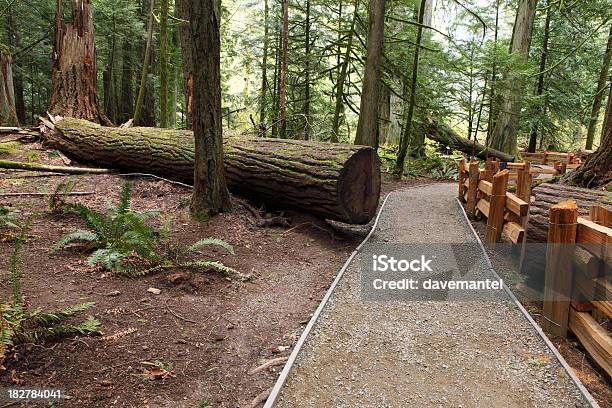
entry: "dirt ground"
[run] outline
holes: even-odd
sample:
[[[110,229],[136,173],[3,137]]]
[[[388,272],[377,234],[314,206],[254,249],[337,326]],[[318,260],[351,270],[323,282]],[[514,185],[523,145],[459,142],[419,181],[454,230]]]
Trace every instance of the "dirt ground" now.
[[[59,387],[66,391],[65,407],[236,407],[248,405],[254,397],[272,386],[282,365],[251,375],[247,372],[270,359],[289,355],[292,347],[344,261],[360,240],[360,235],[346,235],[333,229],[322,220],[300,213],[287,213],[293,220],[290,228],[256,228],[251,214],[236,199],[234,212],[219,215],[206,224],[190,220],[188,209],[190,189],[152,178],[134,178],[132,207],[137,210],[156,209],[172,216],[172,241],[188,244],[204,237],[219,237],[234,246],[235,256],[208,249],[203,251],[203,256],[220,261],[251,277],[244,281],[209,270],[174,270],[155,273],[139,279],[112,276],[86,266],[87,255],[75,249],[50,254],[49,249],[63,234],[85,226],[75,215],[50,213],[45,196],[0,196],[0,203],[18,210],[21,219],[30,218],[29,238],[21,253],[22,289],[30,306],[53,310],[88,301],[96,302],[83,316],[92,315],[101,322],[102,335],[71,338],[19,346],[15,357],[5,362],[6,370],[0,373],[0,387],[20,386]],[[78,202],[103,210],[108,200],[116,202],[125,179],[115,175],[77,176],[78,183],[73,191],[92,191],[96,194],[68,198],[68,202]],[[0,172],[0,194],[22,192],[51,192],[64,177],[44,176],[40,172]],[[62,165],[62,159],[34,142],[1,157],[6,159]],[[8,264],[15,243],[5,238],[0,244],[0,298],[6,299],[10,291],[7,284]],[[145,373],[157,362],[170,369],[175,377],[150,381]],[[425,179],[385,183],[384,190],[389,191],[400,186],[432,182]],[[167,277],[174,272],[186,272],[187,279],[172,284]],[[152,287],[162,290],[159,296],[146,291]]]

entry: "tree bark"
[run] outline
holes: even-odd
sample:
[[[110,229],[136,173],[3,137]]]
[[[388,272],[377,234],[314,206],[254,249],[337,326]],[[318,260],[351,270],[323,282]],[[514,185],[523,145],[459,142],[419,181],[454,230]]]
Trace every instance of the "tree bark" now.
[[[71,0],[72,6],[72,22],[67,24],[64,21],[61,6],[62,2],[57,0],[55,40],[52,57],[53,62],[51,84],[52,88],[49,112],[55,115],[69,116],[88,120],[98,123],[109,124],[108,119],[101,113],[96,85],[97,80],[96,59],[92,6],[90,0]]]
[[[310,30],[311,30],[310,24],[311,0],[306,0],[305,23],[305,76],[305,94],[304,109],[303,111],[305,120],[304,133],[304,140],[309,140],[310,136],[310,85],[310,70],[311,48]]]
[[[607,132],[600,146],[596,152],[588,156],[585,162],[579,167],[565,176],[562,181],[567,184],[575,186],[590,188],[609,187],[612,183],[612,127],[608,118]]]
[[[609,90],[608,91],[608,96],[604,118],[602,126],[602,130],[600,140],[600,146],[602,146],[607,133],[608,129],[612,127],[612,74],[610,77],[610,82],[608,85]]]
[[[609,76],[609,69],[612,56],[612,25],[611,25],[606,48],[595,95],[588,124],[588,127],[586,141],[586,149],[590,151],[593,147],[596,126],[603,99],[604,92]]]
[[[193,83],[193,67],[191,51],[191,43],[192,39],[191,34],[191,30],[189,20],[188,4],[189,0],[176,0],[175,5],[178,18],[185,21],[178,26],[179,40],[181,51],[184,88],[187,121],[186,129],[192,129],[192,105]]]
[[[241,138],[234,137],[224,140],[224,161],[228,185],[233,191],[254,196],[281,207],[298,208],[331,219],[354,224],[367,223],[376,213],[380,190],[380,164],[375,151],[371,147],[268,138]],[[183,182],[192,183],[194,178],[194,143],[193,132],[182,130],[163,130],[151,128],[132,128],[124,129],[103,127],[86,121],[66,118],[56,123],[56,131],[45,135],[46,144],[63,151],[70,156],[80,161],[132,171],[151,173]]]
[[[551,206],[567,199],[571,199],[576,201],[581,215],[587,215],[591,206],[600,205],[612,209],[612,193],[604,191],[599,191],[575,187],[559,184],[551,184],[545,183],[533,189],[532,193],[535,197],[530,206],[530,214],[527,235],[529,241],[534,242],[546,242],[548,232],[549,220],[549,210]]]
[[[280,131],[280,138],[286,138],[287,122],[287,115],[286,111],[287,107],[286,80],[288,65],[288,0],[282,0],[282,19],[281,42],[280,71],[279,87]]]
[[[122,65],[121,90],[119,122],[123,123],[127,122],[132,117],[134,108],[133,93],[133,68],[132,45],[130,39],[126,39],[123,45],[124,53]]]
[[[190,0],[189,13],[192,39],[193,83],[193,126],[195,139],[194,186],[190,209],[193,216],[198,219],[206,219],[220,212],[232,210],[223,164],[223,145],[221,103],[220,44],[220,17],[219,2],[215,0]]]
[[[19,126],[15,104],[14,89],[12,67],[12,59],[10,55],[0,51],[0,126]]]
[[[365,145],[377,148],[379,139],[378,132],[378,108],[381,80],[381,70],[382,48],[384,40],[384,21],[386,0],[370,0],[369,15],[369,21],[367,39],[366,61],[364,69],[364,74],[360,105],[359,116],[355,144],[360,145]]]
[[[429,117],[423,128],[424,133],[427,137],[444,145],[463,152],[469,155],[475,154],[476,157],[483,159],[490,157],[497,158],[505,162],[513,162],[515,157],[506,153],[490,148],[471,140],[468,140],[460,136],[447,125]]]
[[[505,93],[500,111],[490,143],[491,147],[505,152],[513,155],[517,149],[517,139],[520,115],[523,103],[523,96],[525,85],[525,79],[521,73],[510,70],[506,72],[505,79],[509,85],[509,89]],[[520,0],[517,11],[513,33],[511,47],[511,53],[516,55],[522,61],[527,61],[531,42],[536,9],[537,0]]]

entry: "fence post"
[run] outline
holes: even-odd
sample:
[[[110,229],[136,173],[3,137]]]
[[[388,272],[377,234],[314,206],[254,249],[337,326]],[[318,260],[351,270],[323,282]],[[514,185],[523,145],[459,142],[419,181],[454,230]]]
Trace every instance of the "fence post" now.
[[[475,214],[477,198],[479,177],[479,162],[476,160],[470,162],[469,167],[469,181],[467,203],[467,210],[468,216],[472,219],[474,218]]]
[[[459,172],[458,179],[459,183],[458,190],[458,197],[461,202],[466,202],[464,195],[465,193],[465,188],[464,184],[465,180],[465,159],[461,159],[459,163]]]
[[[516,195],[524,201],[528,203],[530,202],[531,189],[532,177],[530,171],[530,163],[525,161],[523,168],[519,169],[517,173]]]
[[[506,169],[493,175],[492,189],[490,201],[489,215],[487,221],[487,226],[486,230],[485,241],[493,245],[499,241],[503,229],[504,215],[505,211],[507,187],[509,175],[509,171]]]
[[[542,318],[542,328],[550,334],[563,337],[567,336],[571,292],[573,279],[572,262],[574,251],[567,247],[576,242],[578,208],[574,200],[566,200],[550,207],[548,240],[546,259],[545,282]]]

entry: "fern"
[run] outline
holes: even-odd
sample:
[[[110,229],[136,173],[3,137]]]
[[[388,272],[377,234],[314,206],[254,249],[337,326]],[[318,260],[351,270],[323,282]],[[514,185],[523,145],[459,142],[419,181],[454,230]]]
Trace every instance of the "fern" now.
[[[229,244],[221,239],[209,237],[209,238],[202,239],[194,243],[186,249],[190,252],[194,252],[203,246],[207,246],[212,245],[219,246],[227,250],[230,254],[234,255],[235,253],[233,247]]]
[[[78,230],[71,233],[67,234],[63,236],[51,247],[50,252],[55,252],[59,250],[67,245],[71,243],[80,241],[87,242],[97,242],[99,239],[99,235],[93,232],[85,230]]]
[[[100,324],[93,316],[78,324],[58,324],[61,322],[78,314],[92,307],[95,303],[89,302],[73,306],[57,311],[45,311],[41,309],[28,310],[23,298],[20,282],[21,274],[19,268],[19,255],[27,234],[27,224],[22,230],[21,235],[17,241],[13,252],[11,256],[9,280],[12,291],[12,301],[8,304],[0,304],[0,367],[12,347],[23,342],[37,342],[49,338],[77,334],[81,335],[98,332]]]
[[[241,274],[233,268],[227,266],[222,263],[217,261],[199,260],[195,260],[193,261],[188,261],[180,263],[180,266],[189,267],[197,266],[204,267],[211,267],[225,273],[239,275]]]
[[[0,205],[0,228],[19,228],[17,221],[16,211],[11,210],[10,208],[2,205]]]
[[[63,180],[58,183],[55,188],[53,194],[48,197],[47,203],[49,208],[52,213],[59,213],[65,209],[66,205],[66,200],[69,194],[73,191],[78,181],[75,177],[70,177],[66,180]]]

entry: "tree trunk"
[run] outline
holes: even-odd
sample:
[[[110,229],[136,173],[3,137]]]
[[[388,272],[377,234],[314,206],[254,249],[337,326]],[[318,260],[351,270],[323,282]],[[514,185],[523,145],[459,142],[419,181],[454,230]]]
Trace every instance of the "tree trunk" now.
[[[52,114],[86,119],[98,123],[109,123],[108,119],[103,115],[100,109],[96,85],[97,78],[95,45],[92,6],[90,0],[71,0],[72,6],[72,23],[65,24],[61,7],[62,2],[57,0],[55,41],[53,51],[53,59],[51,84],[52,88],[49,110]]]
[[[206,219],[220,212],[232,210],[224,169],[221,103],[220,44],[220,12],[218,0],[190,0],[189,13],[192,39],[193,83],[193,126],[195,139],[194,150],[194,188],[190,207],[192,215],[198,219]]]
[[[11,56],[3,52],[0,52],[0,126],[19,126],[15,104],[12,65],[12,60]]]
[[[267,132],[266,117],[266,94],[268,85],[267,76],[267,66],[269,42],[269,0],[265,0],[264,9],[264,28],[263,51],[261,76],[261,90],[260,95],[259,118],[259,130],[260,136],[265,137]]]
[[[188,22],[183,22],[178,26],[179,40],[181,51],[184,88],[187,122],[186,129],[192,129],[192,109],[193,77],[192,73],[193,69],[191,50],[191,43],[192,39],[188,13],[189,0],[176,0],[175,4],[177,17]]]
[[[436,141],[441,144],[463,152],[469,155],[475,154],[476,157],[483,159],[490,157],[497,158],[505,162],[513,162],[515,157],[494,149],[485,146],[481,144],[464,138],[460,136],[447,125],[432,118],[428,118],[423,129],[425,135],[429,138]]]
[[[20,123],[26,123],[26,117],[24,95],[23,77],[19,70],[15,70],[14,79],[14,92],[15,108],[19,124]],[[7,13],[7,33],[9,49],[11,54],[16,50],[20,50],[21,44],[21,37],[19,32],[14,23],[14,16],[13,18],[14,8],[9,3]]]
[[[495,102],[496,94],[497,72],[497,54],[499,30],[499,18],[500,0],[495,0],[495,15],[494,38],[494,56],[492,64],[489,97],[489,106],[487,130],[486,141],[485,143],[488,147],[495,127],[495,121],[494,119],[496,115]]]
[[[380,163],[374,150],[370,147],[268,138],[240,138],[235,137],[224,140],[224,161],[229,188],[235,191],[258,197],[275,205],[302,209],[323,217],[349,223],[362,224],[368,222],[376,213],[380,190]],[[67,118],[56,123],[56,131],[46,135],[46,143],[83,162],[141,172],[151,173],[190,183],[194,177],[194,140],[192,131],[140,128],[117,129],[104,127],[84,121]]]
[[[287,119],[286,108],[287,110],[286,80],[288,65],[288,0],[282,0],[282,20],[281,41],[280,72],[279,87],[280,131],[280,138],[286,138]]]
[[[533,189],[532,193],[535,197],[530,206],[530,214],[527,235],[529,241],[534,242],[546,242],[548,232],[549,220],[549,210],[551,206],[567,199],[571,199],[576,201],[581,215],[587,215],[591,206],[597,205],[601,205],[612,210],[612,193],[604,191],[599,191],[575,187],[559,184],[543,184]]]
[[[169,0],[161,0],[160,21],[160,46],[159,51],[160,91],[160,127],[164,128],[168,127],[168,39],[168,18]]]
[[[369,22],[367,38],[366,62],[365,64],[358,123],[355,144],[371,146],[377,149],[378,145],[378,108],[381,80],[381,68],[382,50],[384,39],[384,21],[386,0],[370,0],[369,15]]]
[[[509,85],[509,89],[505,93],[500,111],[492,137],[490,145],[494,148],[505,152],[511,154],[515,153],[517,149],[517,137],[519,125],[520,114],[523,103],[523,96],[525,85],[525,79],[522,73],[511,70],[506,72],[505,79]],[[511,47],[511,53],[514,54],[523,61],[527,61],[531,41],[536,9],[537,0],[520,0],[517,11],[513,33]]]
[[[607,132],[600,146],[596,152],[588,156],[585,162],[574,171],[569,173],[563,178],[563,182],[570,185],[590,188],[609,187],[612,182],[612,126],[610,126],[610,118],[608,118]]]
[[[138,95],[134,112],[134,124],[145,124],[146,121],[141,119],[141,117],[145,100],[145,94],[147,90],[148,74],[152,51],[151,51],[153,32],[153,20],[154,0],[149,0],[150,6],[148,17],[148,23],[146,43],[141,73],[139,89]]]
[[[409,143],[411,147],[411,155],[421,156],[424,148],[419,142],[415,143],[416,136],[412,129],[414,109],[416,101],[416,92],[421,44],[423,29],[423,22],[426,3],[426,0],[421,0],[418,16],[418,20],[417,35],[413,60],[412,73],[408,110],[400,142],[399,151],[394,172],[396,177],[400,178],[403,176],[405,159],[408,149]]]
[[[600,146],[602,146],[604,142],[606,136],[606,132],[612,127],[612,74],[610,80],[608,87],[609,88],[608,95],[607,103],[602,126],[602,130],[600,140]]]
[[[592,150],[593,146],[595,131],[603,98],[604,92],[609,75],[608,73],[612,56],[612,25],[611,25],[605,53],[601,69],[594,100],[589,120],[586,141],[586,150]]]
[[[132,117],[134,108],[133,93],[133,67],[132,63],[133,59],[132,54],[132,43],[130,39],[126,39],[123,45],[124,54],[122,66],[120,112],[119,121],[123,123],[127,122]]]
[[[348,67],[350,62],[353,44],[353,40],[355,33],[355,26],[358,15],[359,4],[359,0],[355,0],[353,15],[347,41],[346,49],[337,80],[335,95],[335,108],[333,120],[332,131],[330,141],[336,144],[339,140],[339,132],[341,121],[344,115],[344,106],[343,102],[344,94],[344,86],[348,73]]]
[[[385,144],[390,125],[391,113],[391,91],[388,86],[383,83],[381,87],[379,106],[379,118],[380,122],[379,131],[379,144],[381,145]]]
[[[542,51],[540,58],[539,71],[540,69],[535,94],[538,97],[542,97],[544,90],[544,78],[547,61],[551,15],[551,8],[547,1],[546,15],[543,38]],[[537,124],[532,127],[528,148],[528,152],[535,153],[537,144],[538,129]],[[538,101],[537,112],[540,113],[546,113],[546,106],[542,103]]]
[[[311,0],[306,0],[305,23],[305,94],[304,109],[303,111],[305,120],[304,133],[304,140],[309,140],[310,136],[310,62],[311,56],[310,31],[311,29],[310,24]]]

